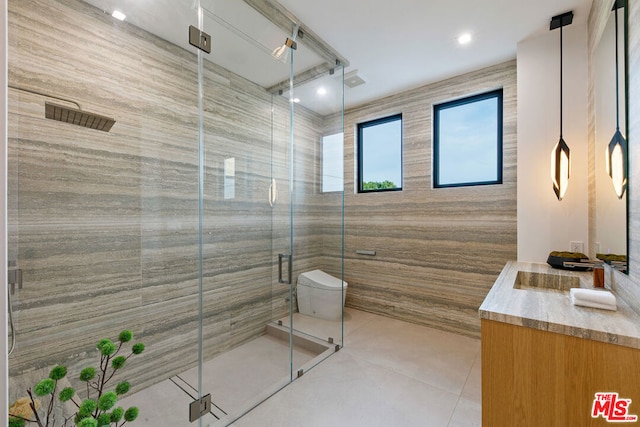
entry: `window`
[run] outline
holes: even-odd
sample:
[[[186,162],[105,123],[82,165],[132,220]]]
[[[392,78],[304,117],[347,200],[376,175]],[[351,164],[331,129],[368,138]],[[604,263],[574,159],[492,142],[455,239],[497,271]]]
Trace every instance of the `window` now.
[[[358,151],[359,155],[358,170],[358,192],[394,191],[402,189],[402,114],[396,115],[358,124]]]
[[[435,188],[463,186],[502,184],[502,126],[503,96],[502,89],[434,106],[434,144],[433,179]]]
[[[344,159],[343,154],[344,136],[342,132],[337,134],[330,135],[322,137],[322,192],[330,192],[343,191],[343,168]]]

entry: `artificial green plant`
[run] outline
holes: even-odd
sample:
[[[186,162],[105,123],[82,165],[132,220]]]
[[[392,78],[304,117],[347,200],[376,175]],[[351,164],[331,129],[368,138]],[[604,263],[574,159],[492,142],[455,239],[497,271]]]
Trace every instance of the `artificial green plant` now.
[[[100,365],[99,369],[89,366],[80,372],[79,379],[86,384],[86,399],[81,400],[73,387],[64,388],[58,392],[58,382],[66,376],[67,368],[63,366],[57,366],[52,369],[48,378],[42,380],[34,387],[27,390],[30,401],[29,405],[34,416],[28,418],[20,415],[9,414],[9,427],[24,427],[27,423],[36,425],[40,427],[56,427],[55,414],[53,410],[56,397],[62,402],[69,402],[76,406],[76,412],[71,416],[64,419],[63,423],[58,425],[65,427],[71,426],[82,427],[120,427],[127,423],[135,420],[138,416],[138,408],[134,406],[125,410],[117,405],[118,397],[128,392],[131,385],[125,381],[118,383],[113,390],[108,390],[107,385],[114,376],[116,372],[123,368],[130,357],[141,354],[145,347],[141,342],[131,345],[130,353],[126,356],[120,354],[124,344],[132,340],[134,334],[129,330],[124,330],[119,335],[119,342],[115,343],[109,339],[103,339],[96,345],[100,353]],[[36,397],[43,398],[49,397],[48,405],[41,406]]]

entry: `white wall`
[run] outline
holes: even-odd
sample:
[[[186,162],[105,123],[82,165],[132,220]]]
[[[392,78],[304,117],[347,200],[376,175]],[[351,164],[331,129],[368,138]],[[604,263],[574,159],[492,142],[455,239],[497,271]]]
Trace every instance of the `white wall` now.
[[[559,110],[560,76],[560,37],[559,30],[550,31],[544,35],[519,42],[517,50],[518,114],[518,158],[517,165],[518,187],[518,261],[545,262],[550,251],[557,250],[570,250],[569,241],[582,241],[586,252],[588,247],[587,104],[588,85],[586,25],[574,24],[563,29],[564,97],[563,135],[571,151],[571,175],[567,192],[562,201],[558,201],[553,190],[550,174],[550,153],[559,139],[560,129]]]
[[[8,377],[7,336],[7,311],[6,302],[7,256],[7,240],[6,236],[7,220],[6,216],[7,186],[6,178],[7,146],[7,98],[6,94],[7,78],[7,0],[0,0],[0,126],[0,133],[2,140],[0,151],[0,199],[2,203],[0,210],[0,276],[4,285],[0,294],[0,309],[5,318],[0,327],[0,333],[3,338],[0,341],[0,355],[2,363],[0,375],[0,419],[8,420]]]

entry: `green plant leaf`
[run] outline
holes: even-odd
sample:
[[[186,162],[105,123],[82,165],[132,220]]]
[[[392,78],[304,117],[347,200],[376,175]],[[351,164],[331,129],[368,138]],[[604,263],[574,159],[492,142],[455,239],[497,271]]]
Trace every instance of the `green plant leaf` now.
[[[111,423],[111,418],[110,414],[106,413],[99,415],[97,421],[98,427],[108,427]]]
[[[8,423],[8,427],[24,427],[25,425],[25,421],[22,419],[17,418],[13,417],[10,417]]]
[[[124,414],[124,419],[129,422],[133,421],[137,418],[139,414],[139,410],[138,408],[134,406],[127,409]]]
[[[125,365],[126,359],[124,356],[116,356],[112,361],[112,365],[113,369],[117,369],[116,370],[121,368]]]
[[[75,394],[75,390],[71,387],[67,387],[62,390],[59,394],[59,400],[63,402],[65,402],[71,400]]]
[[[145,347],[143,343],[136,343],[138,344],[134,344],[132,348],[132,352],[137,355],[142,353],[144,351]]]
[[[63,366],[59,365],[52,369],[49,375],[49,378],[56,381],[61,379],[65,377],[67,373],[67,368]]]
[[[34,388],[34,393],[38,396],[44,396],[49,394],[52,393],[55,387],[55,381],[49,378],[48,378],[39,382]]]
[[[130,390],[130,386],[129,382],[123,381],[117,385],[115,390],[116,394],[121,395],[125,394]]]
[[[81,404],[79,409],[79,413],[90,414],[95,411],[97,405],[95,400],[91,399],[85,399]]]
[[[114,408],[110,416],[111,420],[111,422],[116,423],[120,421],[123,417],[125,412],[123,408],[121,407],[117,407],[115,408]]]
[[[97,407],[102,411],[107,411],[114,407],[117,402],[117,397],[116,392],[110,391],[103,394],[98,400]]]
[[[94,379],[96,374],[96,369],[92,367],[88,367],[84,369],[83,369],[80,374],[80,379],[83,381],[90,381]]]
[[[88,417],[81,420],[77,423],[77,427],[98,427],[98,422],[95,418],[91,417]]]
[[[133,332],[129,330],[124,330],[120,333],[119,338],[120,342],[129,342],[133,337]]]
[[[98,343],[97,347],[100,351],[102,355],[107,356],[109,356],[116,352],[116,346],[111,340],[107,339],[103,339]]]

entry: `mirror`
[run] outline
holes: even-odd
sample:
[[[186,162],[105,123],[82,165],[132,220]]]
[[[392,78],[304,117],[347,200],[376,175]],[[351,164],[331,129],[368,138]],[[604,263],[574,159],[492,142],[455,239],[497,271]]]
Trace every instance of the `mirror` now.
[[[609,144],[616,132],[618,123],[620,132],[625,139],[627,135],[626,114],[625,66],[625,8],[626,0],[615,0],[612,4],[612,9],[604,30],[596,48],[594,58],[595,84],[595,176],[596,224],[595,231],[596,253],[607,255],[614,259],[613,255],[625,256],[623,264],[613,263],[619,270],[626,271],[627,237],[627,191],[619,199],[608,171],[606,163]],[[617,39],[618,59],[616,80],[616,13],[618,30]],[[619,94],[616,98],[616,88]]]

